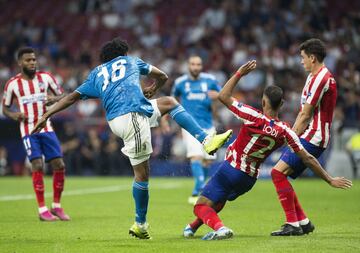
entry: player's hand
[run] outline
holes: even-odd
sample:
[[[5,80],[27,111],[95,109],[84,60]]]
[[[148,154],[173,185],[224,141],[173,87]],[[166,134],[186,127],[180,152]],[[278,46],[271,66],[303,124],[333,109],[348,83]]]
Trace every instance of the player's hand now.
[[[336,188],[347,189],[352,187],[352,181],[347,179],[343,177],[336,177],[332,178],[332,179],[329,184],[333,187]]]
[[[48,120],[44,117],[42,117],[37,123],[34,128],[31,132],[31,134],[38,133],[46,126],[46,121]]]
[[[149,99],[154,96],[157,90],[156,88],[156,84],[155,83],[150,86],[146,87],[143,88],[143,93],[145,97]]]
[[[208,97],[213,100],[216,100],[218,98],[219,92],[213,90],[209,90],[208,93]]]
[[[23,121],[28,118],[27,117],[25,114],[24,114],[20,112],[14,112],[13,115],[13,119],[17,121]]]
[[[48,106],[49,106],[57,102],[57,100],[56,96],[48,95],[47,94],[45,105]]]
[[[239,72],[241,76],[242,76],[246,75],[256,68],[256,60],[251,60],[253,61],[249,61],[241,66],[238,70],[237,72]]]

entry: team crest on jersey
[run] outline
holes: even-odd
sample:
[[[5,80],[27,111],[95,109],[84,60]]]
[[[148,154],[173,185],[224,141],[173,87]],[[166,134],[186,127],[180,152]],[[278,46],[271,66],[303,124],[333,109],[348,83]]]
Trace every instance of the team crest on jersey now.
[[[43,92],[45,91],[45,84],[43,82],[39,82],[38,85],[42,93]]]
[[[203,92],[207,92],[208,91],[208,87],[206,82],[201,82],[201,89]]]
[[[187,82],[185,84],[185,92],[190,92],[190,84],[191,83]]]

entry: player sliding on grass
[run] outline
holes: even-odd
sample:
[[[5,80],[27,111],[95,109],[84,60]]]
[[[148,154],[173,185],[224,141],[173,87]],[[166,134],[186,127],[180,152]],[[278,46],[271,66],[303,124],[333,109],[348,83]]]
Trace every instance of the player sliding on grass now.
[[[285,143],[298,155],[307,166],[311,167],[314,172],[333,187],[345,189],[351,187],[352,182],[342,177],[332,177],[328,175],[315,158],[304,149],[297,135],[283,122],[278,119],[278,113],[283,101],[283,93],[280,87],[276,86],[269,86],[265,88],[262,100],[263,113],[249,106],[238,102],[232,97],[232,93],[239,79],[256,68],[256,61],[250,61],[239,68],[235,75],[229,79],[219,94],[219,100],[231,110],[236,117],[243,121],[244,124],[237,138],[228,148],[226,153],[225,160],[220,166],[218,170],[206,185],[194,208],[194,213],[198,218],[186,226],[183,232],[184,237],[192,237],[198,228],[204,223],[214,230],[203,237],[203,240],[217,240],[229,238],[233,236],[233,231],[224,226],[217,213],[221,211],[227,200],[231,201],[250,190],[254,185],[257,179],[259,172],[259,167],[270,154]]]
[[[124,141],[123,153],[128,156],[134,171],[133,195],[136,212],[135,222],[129,231],[130,234],[141,239],[150,239],[146,218],[149,199],[148,189],[149,171],[149,157],[152,152],[150,126],[155,126],[159,117],[165,113],[169,113],[172,118],[202,143],[207,152],[213,153],[227,141],[233,131],[228,131],[224,134],[208,136],[188,113],[174,99],[166,98],[150,101],[145,97],[152,97],[160,87],[164,85],[168,78],[166,74],[157,68],[146,63],[137,57],[127,56],[128,46],[126,42],[117,38],[106,43],[101,50],[100,57],[102,64],[93,69],[84,83],[73,92],[62,99],[39,120],[32,133],[39,132],[45,125],[48,118],[55,113],[68,107],[80,99],[97,98],[101,99],[106,112],[106,118],[112,131]],[[153,85],[142,90],[140,84],[140,75],[147,75],[157,81]]]

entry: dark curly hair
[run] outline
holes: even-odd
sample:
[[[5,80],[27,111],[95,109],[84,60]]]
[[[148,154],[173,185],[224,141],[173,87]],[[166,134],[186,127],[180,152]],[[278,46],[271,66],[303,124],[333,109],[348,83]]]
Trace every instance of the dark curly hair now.
[[[115,58],[119,56],[126,56],[129,49],[129,47],[126,41],[119,38],[116,38],[112,40],[107,42],[102,46],[100,54],[100,61],[103,63],[110,61]]]

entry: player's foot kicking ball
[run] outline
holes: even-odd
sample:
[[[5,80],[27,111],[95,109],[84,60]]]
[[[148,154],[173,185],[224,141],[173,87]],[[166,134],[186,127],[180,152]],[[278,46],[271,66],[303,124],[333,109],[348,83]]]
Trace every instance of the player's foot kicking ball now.
[[[233,235],[233,231],[230,229],[226,227],[223,227],[219,229],[219,230],[207,233],[202,239],[203,240],[221,240],[231,238]]]
[[[66,214],[64,212],[63,208],[52,208],[51,210],[51,214],[53,214],[53,215],[58,217],[60,220],[65,221],[70,221],[70,217]]]
[[[49,210],[47,210],[39,214],[39,219],[42,221],[49,221],[47,222],[57,221],[58,219],[57,217],[51,214]]]
[[[271,236],[297,236],[304,235],[302,228],[300,227],[293,226],[287,223],[280,228],[280,230],[274,231],[271,234]]]
[[[196,231],[193,230],[189,224],[184,228],[183,232],[183,236],[186,238],[190,238],[194,237],[194,235]]]
[[[315,227],[311,222],[310,220],[306,225],[300,225],[302,229],[304,234],[308,234],[314,231],[315,229]]]
[[[131,226],[131,228],[129,230],[129,234],[140,239],[151,239],[151,237],[148,232],[149,223],[140,224],[136,222]]]
[[[229,140],[231,136],[233,131],[231,130],[227,130],[225,133],[213,135],[211,136],[212,135],[207,136],[203,142],[203,146],[205,151],[209,154],[212,155]]]

